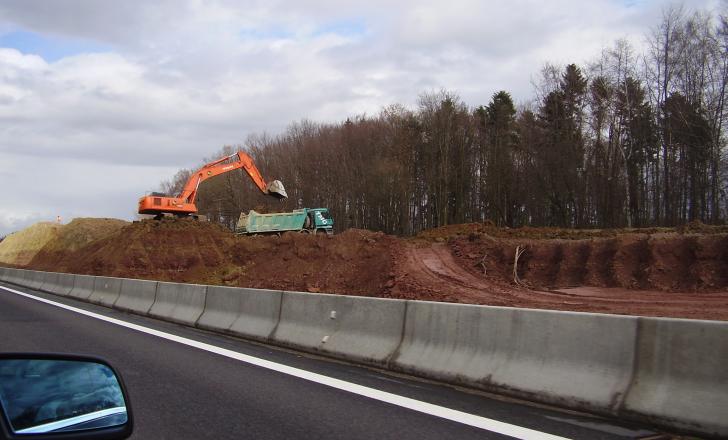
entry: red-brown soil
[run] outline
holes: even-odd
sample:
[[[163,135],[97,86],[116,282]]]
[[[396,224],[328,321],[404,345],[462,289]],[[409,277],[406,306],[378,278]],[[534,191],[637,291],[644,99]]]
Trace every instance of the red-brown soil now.
[[[215,224],[188,220],[165,219],[161,221],[146,220],[125,226],[113,235],[67,254],[65,259],[36,259],[28,266],[42,270],[58,270],[73,273],[245,287],[339,293],[372,296],[379,295],[389,278],[389,271],[392,265],[390,250],[397,239],[380,233],[351,229],[334,236],[288,233],[278,236],[237,237],[227,230]]]
[[[551,228],[504,229],[488,224],[455,225],[424,232],[414,239],[403,239],[368,231],[351,229],[332,237],[287,232],[281,236],[238,237],[219,226],[187,220],[142,221],[118,228],[109,236],[65,252],[49,241],[53,253],[41,251],[28,267],[42,270],[234,286],[510,306],[639,315],[728,320],[728,228],[695,225],[679,229],[604,230],[574,230]],[[526,249],[517,262],[518,283],[513,279],[515,248]]]
[[[728,320],[728,291],[723,283],[721,290],[671,292],[662,290],[637,290],[621,287],[618,273],[627,273],[626,282],[634,286],[634,272],[624,260],[619,263],[619,270],[601,268],[596,264],[597,258],[583,259],[584,252],[591,249],[599,258],[614,257],[626,251],[615,251],[617,245],[612,241],[588,243],[544,243],[528,249],[519,260],[518,271],[522,286],[513,282],[512,272],[515,247],[511,250],[500,242],[475,250],[476,246],[465,247],[457,238],[449,243],[408,243],[396,260],[396,282],[388,294],[393,297],[503,306],[635,315],[675,317],[701,319]],[[567,280],[569,285],[582,287],[560,287],[558,280]],[[579,284],[579,279],[592,281],[592,286]],[[697,286],[694,280],[685,283]],[[463,253],[464,248],[475,252]]]

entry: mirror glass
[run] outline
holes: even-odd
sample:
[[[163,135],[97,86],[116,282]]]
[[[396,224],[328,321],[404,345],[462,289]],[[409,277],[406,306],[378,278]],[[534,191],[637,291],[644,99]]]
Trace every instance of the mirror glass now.
[[[123,425],[127,422],[126,407],[120,385],[113,371],[106,365],[94,362],[42,359],[0,359],[0,402],[14,434],[28,434],[52,432],[67,432]]]

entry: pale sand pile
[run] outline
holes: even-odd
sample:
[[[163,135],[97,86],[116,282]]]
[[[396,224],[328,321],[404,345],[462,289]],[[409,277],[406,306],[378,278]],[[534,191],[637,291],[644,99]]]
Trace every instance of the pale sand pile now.
[[[57,237],[59,229],[64,226],[50,222],[40,222],[18,232],[8,235],[0,244],[0,263],[15,265],[27,265],[43,247],[50,241]]]

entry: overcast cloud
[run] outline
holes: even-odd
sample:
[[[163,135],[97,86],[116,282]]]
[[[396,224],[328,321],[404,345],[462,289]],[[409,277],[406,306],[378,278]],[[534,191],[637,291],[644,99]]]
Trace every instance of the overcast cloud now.
[[[494,92],[507,89],[519,103],[533,97],[532,81],[545,61],[559,64],[588,62],[619,38],[626,38],[639,48],[649,27],[658,24],[666,1],[614,0],[490,1],[379,1],[347,5],[347,1],[189,1],[3,0],[0,4],[0,178],[5,185],[0,197],[0,236],[60,214],[65,221],[82,216],[133,219],[137,198],[183,167],[192,167],[224,145],[243,143],[248,134],[266,132],[274,135],[296,120],[338,121],[360,113],[377,114],[382,107],[397,102],[413,107],[420,92],[444,88],[456,92],[471,106],[486,104]],[[694,0],[688,6],[711,10],[719,6],[719,0]]]

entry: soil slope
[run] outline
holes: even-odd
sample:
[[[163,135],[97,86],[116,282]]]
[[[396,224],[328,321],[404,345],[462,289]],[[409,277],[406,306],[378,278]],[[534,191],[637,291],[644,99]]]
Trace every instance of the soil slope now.
[[[459,265],[484,278],[514,282],[513,270],[516,248],[526,249],[517,262],[518,276],[524,286],[541,289],[552,289],[577,286],[616,287],[627,289],[658,290],[668,292],[707,292],[723,290],[728,286],[728,233],[707,234],[659,232],[654,234],[638,233],[624,234],[610,238],[597,238],[570,240],[498,239],[482,234],[452,238],[449,242],[449,246]]]
[[[96,218],[76,218],[66,225],[57,228],[55,236],[46,242],[40,250],[34,255],[30,264],[34,267],[43,270],[65,270],[64,263],[69,262],[69,254],[84,248],[95,241],[114,235],[119,230],[130,223],[118,219]]]

